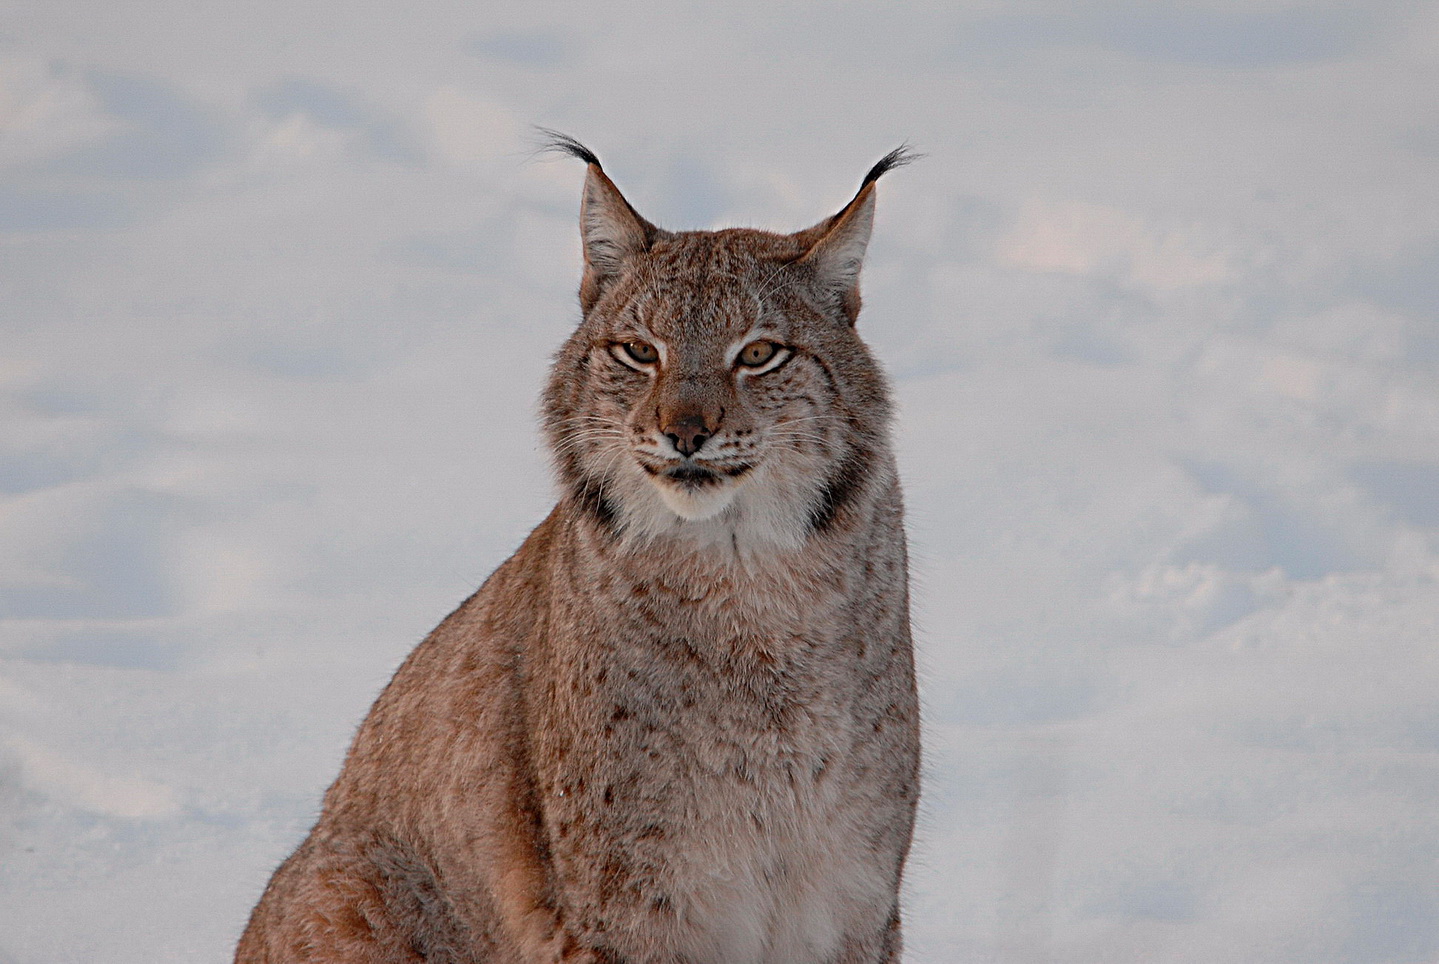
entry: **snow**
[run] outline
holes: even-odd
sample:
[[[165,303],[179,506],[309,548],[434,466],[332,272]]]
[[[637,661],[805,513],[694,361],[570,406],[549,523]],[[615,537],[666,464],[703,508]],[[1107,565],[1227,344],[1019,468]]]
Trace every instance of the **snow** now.
[[[552,498],[534,411],[548,357],[577,317],[579,166],[528,158],[527,125],[540,122],[582,137],[646,217],[669,227],[803,227],[838,209],[873,160],[907,138],[930,156],[883,181],[860,326],[897,381],[926,715],[926,791],[907,897],[909,961],[1418,963],[1439,961],[1439,46],[1439,4],[1078,2],[1058,11],[976,3],[816,10],[800,5],[533,5],[523,12],[441,0],[370,7],[152,0],[116,5],[25,1],[0,39],[0,963],[224,961],[270,871],[306,831],[355,726],[402,655],[518,544]]]

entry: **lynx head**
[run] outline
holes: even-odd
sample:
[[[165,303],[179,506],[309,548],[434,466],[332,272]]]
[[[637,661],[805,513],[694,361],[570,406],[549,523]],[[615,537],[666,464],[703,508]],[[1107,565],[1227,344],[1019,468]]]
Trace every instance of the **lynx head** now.
[[[556,357],[544,401],[546,426],[563,489],[575,504],[618,535],[640,538],[668,534],[734,545],[775,544],[793,547],[834,525],[862,494],[890,482],[887,428],[890,406],[885,379],[856,332],[860,271],[873,220],[876,179],[915,156],[901,146],[872,167],[854,198],[838,213],[805,230],[786,235],[748,229],[672,232],[658,228],[636,212],[583,144],[553,133],[551,147],[588,163],[580,217],[585,264],[579,295],[584,319]]]

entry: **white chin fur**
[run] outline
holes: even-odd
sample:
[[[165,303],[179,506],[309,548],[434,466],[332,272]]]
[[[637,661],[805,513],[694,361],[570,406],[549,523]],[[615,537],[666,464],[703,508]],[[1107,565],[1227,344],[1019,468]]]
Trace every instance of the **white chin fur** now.
[[[776,461],[765,461],[746,476],[691,491],[643,472],[639,466],[612,479],[612,492],[621,513],[627,538],[642,541],[652,538],[675,538],[701,545],[711,545],[743,554],[775,547],[793,549],[802,545],[807,534],[809,507],[814,495],[815,479],[822,477],[822,467],[803,463],[788,468]]]
[[[708,486],[701,489],[689,490],[665,481],[655,480],[653,484],[665,505],[678,516],[688,521],[699,521],[715,517],[732,503],[738,486],[727,483]]]

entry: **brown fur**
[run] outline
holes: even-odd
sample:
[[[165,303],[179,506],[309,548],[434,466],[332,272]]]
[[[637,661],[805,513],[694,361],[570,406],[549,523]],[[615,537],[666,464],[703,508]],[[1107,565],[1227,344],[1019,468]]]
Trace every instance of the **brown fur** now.
[[[858,275],[872,219],[875,171],[841,214],[791,236],[744,230],[668,233],[639,218],[588,152],[568,141],[559,146],[590,162],[581,218],[587,263],[580,295],[586,318],[558,354],[545,399],[545,425],[563,490],[559,504],[510,559],[411,654],[366,718],[310,836],[275,873],[237,948],[239,964],[451,962],[455,964],[876,964],[900,957],[898,891],[918,794],[918,716],[911,655],[901,502],[888,439],[888,388],[852,325],[859,310]],[[768,367],[746,368],[736,352],[759,339],[777,346]],[[656,362],[637,362],[624,345],[655,346]]]

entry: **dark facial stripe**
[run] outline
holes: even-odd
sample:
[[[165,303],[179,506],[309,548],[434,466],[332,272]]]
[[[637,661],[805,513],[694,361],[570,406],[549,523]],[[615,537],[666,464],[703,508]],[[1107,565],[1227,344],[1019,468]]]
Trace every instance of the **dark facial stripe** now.
[[[833,525],[837,516],[860,492],[870,472],[872,457],[867,451],[859,450],[850,454],[836,466],[810,508],[809,523],[812,532],[823,533]]]
[[[841,407],[843,396],[840,385],[833,371],[823,358],[816,354],[809,354],[808,357],[824,377],[829,387],[833,404],[837,407]]]
[[[571,484],[571,494],[575,504],[590,518],[607,533],[615,536],[618,532],[618,518],[616,508],[603,493],[601,485],[590,477],[581,476]]]
[[[830,402],[837,413],[841,415],[851,428],[856,432],[863,433],[865,429],[857,415],[846,403],[846,395],[842,391],[838,380],[833,371],[824,359],[817,355],[808,355],[826,380],[830,388],[831,394]]]

